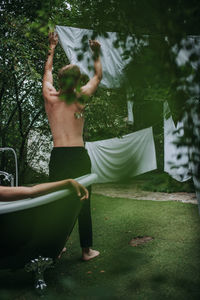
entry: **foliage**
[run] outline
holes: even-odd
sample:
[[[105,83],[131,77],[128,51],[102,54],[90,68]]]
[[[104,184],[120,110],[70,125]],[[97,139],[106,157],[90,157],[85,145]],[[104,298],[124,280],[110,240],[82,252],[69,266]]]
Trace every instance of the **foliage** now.
[[[22,176],[26,163],[25,158],[27,137],[31,129],[40,127],[44,134],[48,129],[41,93],[41,84],[44,64],[48,48],[47,37],[48,32],[55,24],[94,29],[94,39],[97,33],[106,36],[105,31],[118,31],[118,39],[113,47],[124,47],[124,56],[132,57],[132,61],[126,70],[126,79],[118,96],[125,95],[115,103],[116,92],[111,91],[111,97],[107,97],[107,91],[103,91],[101,95],[97,95],[92,99],[91,104],[87,109],[88,121],[86,125],[85,135],[90,140],[118,136],[136,129],[124,123],[125,113],[125,104],[127,89],[131,87],[134,97],[135,106],[140,105],[141,101],[161,101],[168,100],[175,122],[181,119],[187,111],[190,116],[185,129],[190,139],[189,145],[199,149],[199,130],[197,125],[191,122],[191,110],[199,114],[199,91],[195,88],[199,83],[199,64],[194,71],[193,64],[199,60],[200,54],[192,51],[186,63],[181,65],[177,63],[177,58],[183,46],[183,40],[189,35],[199,35],[199,21],[200,6],[198,0],[157,1],[131,0],[122,1],[118,0],[98,0],[82,1],[72,0],[66,1],[62,0],[26,1],[4,0],[1,4],[1,23],[0,76],[1,80],[0,91],[0,101],[1,121],[0,125],[1,141],[1,146],[10,146],[17,149],[21,172]],[[60,67],[68,62],[61,48],[57,46],[54,64],[55,75]],[[125,49],[127,34],[132,39],[134,46],[129,50]],[[187,100],[194,96],[197,101],[189,104]],[[1,165],[6,167],[7,163],[4,156]],[[184,138],[180,141],[183,145],[188,139]],[[193,45],[189,43],[186,47],[193,49]],[[200,160],[198,152],[196,150],[197,161]],[[98,114],[95,112],[100,107]]]
[[[17,152],[19,164],[20,180],[24,181],[24,175],[27,165],[26,159],[27,147],[27,142],[30,131],[39,127],[44,133],[48,131],[48,125],[43,103],[42,93],[41,93],[43,70],[43,66],[46,59],[46,55],[48,48],[47,38],[39,31],[34,34],[28,35],[27,33],[30,28],[30,19],[23,15],[23,9],[19,14],[14,10],[15,6],[7,6],[12,10],[9,12],[1,12],[1,37],[0,60],[0,77],[1,81],[0,86],[0,111],[1,115],[0,124],[0,141],[1,147],[13,147]],[[10,162],[10,158],[3,154],[1,156],[1,169],[13,173],[14,165]],[[59,46],[56,57],[59,57],[60,50]]]
[[[194,193],[194,186],[192,180],[191,180],[184,182],[179,182],[171,177],[170,175],[162,171],[156,170],[146,173],[147,174],[142,174],[130,180],[131,184],[133,185],[140,190],[157,192],[170,193],[183,192],[190,193]]]
[[[0,55],[1,71],[0,75],[1,81],[1,93],[0,102],[1,120],[0,125],[1,147],[11,147],[17,150],[19,160],[21,163],[20,168],[23,168],[23,158],[25,154],[25,145],[28,134],[34,123],[35,123],[44,117],[43,109],[41,107],[41,76],[38,71],[34,66],[37,60],[37,66],[40,66],[41,58],[43,54],[38,46],[39,42],[36,38],[30,39],[25,38],[25,30],[26,22],[22,19],[17,19],[10,15],[4,15],[1,24],[1,44]],[[1,169],[7,168],[6,157],[3,157],[1,164]],[[35,52],[38,47],[39,51]]]
[[[97,94],[92,98],[86,106],[85,111],[85,116],[86,118],[84,134],[86,141],[92,141],[110,138],[116,137],[120,137],[125,134],[129,132],[130,129],[127,123],[127,105],[125,99],[125,95],[121,94],[119,90],[99,90]]]

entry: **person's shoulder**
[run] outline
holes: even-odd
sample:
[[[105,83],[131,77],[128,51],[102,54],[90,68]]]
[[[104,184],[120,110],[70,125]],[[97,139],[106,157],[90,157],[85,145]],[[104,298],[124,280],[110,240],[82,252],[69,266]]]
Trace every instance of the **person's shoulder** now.
[[[88,99],[89,99],[90,95],[88,95],[88,94],[84,92],[84,87],[81,87],[80,92],[76,92],[76,97],[78,102],[82,104],[86,104]]]
[[[47,81],[48,82],[43,83],[43,95],[44,99],[51,102],[51,101],[56,102],[54,101],[59,100],[59,92],[57,92],[55,88],[51,83]]]

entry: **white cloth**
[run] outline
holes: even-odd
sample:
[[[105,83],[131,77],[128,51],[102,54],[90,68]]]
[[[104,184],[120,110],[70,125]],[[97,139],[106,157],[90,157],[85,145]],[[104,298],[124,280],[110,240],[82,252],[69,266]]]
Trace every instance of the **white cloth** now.
[[[185,146],[177,147],[175,143],[179,140],[177,139],[184,134],[183,129],[180,129],[183,127],[183,123],[179,121],[176,127],[175,125],[171,115],[169,107],[167,102],[165,102],[164,105],[164,171],[166,172],[178,181],[182,182],[186,181],[192,177],[189,175],[188,164],[188,147]],[[179,129],[181,130],[178,132],[174,132]],[[186,165],[186,167],[183,166]]]
[[[133,101],[128,100],[127,103],[128,116],[127,119],[128,124],[133,124],[134,123],[133,108]]]
[[[192,176],[193,174],[193,180],[196,191],[196,194],[199,206],[199,214],[200,212],[200,150],[198,144],[200,136],[200,128],[199,105],[200,83],[193,79],[196,75],[195,72],[191,72],[186,79],[189,84],[188,89],[189,94],[190,93],[191,97],[187,102],[193,102],[194,106],[189,113],[193,122],[193,130],[194,130],[193,134],[195,135],[194,139],[195,139],[197,145],[189,148],[190,155],[194,155],[196,159],[195,163],[192,161],[190,165]],[[173,50],[176,55],[177,53],[176,62],[179,66],[183,66],[186,64],[190,65],[197,73],[200,66],[200,36],[187,36],[186,38],[182,39],[181,44],[181,49],[177,52],[178,47],[174,46]],[[195,60],[191,60],[192,55],[197,58]],[[196,105],[194,101],[195,98],[198,99]],[[184,89],[187,87],[183,86],[181,87]]]
[[[186,63],[190,64],[193,68],[197,70],[197,69],[200,65],[199,52],[200,54],[200,36],[191,36],[191,35],[181,40],[181,47],[177,54],[177,46],[174,47],[173,50],[177,55],[176,59],[176,63],[180,66],[182,66],[186,64]],[[197,56],[197,60],[194,61],[190,59],[190,58],[192,54],[196,54]],[[192,48],[191,46],[192,44]]]
[[[124,178],[131,178],[137,175],[153,170],[157,168],[155,149],[154,141],[153,137],[152,128],[150,127],[124,136],[121,138],[115,138],[104,140],[86,143],[86,148],[91,159],[92,165],[92,172],[98,175],[97,183],[108,182],[113,182],[118,181]]]
[[[190,116],[188,112],[188,115],[192,118],[187,122],[190,123],[192,119],[193,123],[193,134],[194,134],[193,138],[193,142],[194,142],[191,148],[190,149],[190,153],[191,157],[192,157],[190,166],[192,173],[193,177],[193,181],[196,192],[196,196],[198,201],[199,209],[199,215],[200,213],[200,146],[199,148],[200,142],[200,105],[197,98],[196,100],[192,99],[190,103],[192,104],[192,107],[190,111]]]
[[[89,48],[84,52],[83,59],[79,61],[77,56],[80,54],[83,54],[82,47],[82,40],[86,38],[87,42],[92,38],[93,32],[92,30],[76,28],[72,27],[60,26],[56,26],[56,31],[58,34],[60,43],[64,50],[70,62],[79,66],[82,73],[87,74],[91,78],[93,75],[93,65],[92,52],[90,48]],[[127,63],[130,62],[130,58],[123,59],[123,53],[124,51],[122,47],[116,48],[113,45],[117,38],[117,32],[107,32],[108,37],[97,36],[96,39],[100,42],[101,46],[101,58],[103,74],[103,77],[100,85],[109,88],[119,87],[122,76],[123,70]],[[127,37],[126,48],[129,49],[134,45],[131,38]]]
[[[197,164],[192,164],[192,165],[193,181],[196,193],[196,197],[198,201],[199,213],[200,215],[200,163]]]

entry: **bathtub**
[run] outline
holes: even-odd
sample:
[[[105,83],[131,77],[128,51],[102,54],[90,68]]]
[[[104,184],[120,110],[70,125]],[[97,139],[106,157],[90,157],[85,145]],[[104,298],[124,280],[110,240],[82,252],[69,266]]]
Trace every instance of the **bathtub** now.
[[[30,264],[35,262],[40,265],[47,260],[47,265],[50,264],[50,259],[53,263],[63,248],[66,242],[66,238],[70,235],[75,223],[81,207],[82,203],[76,195],[67,189],[58,191],[45,195],[31,199],[22,200],[11,202],[0,202],[0,227],[1,231],[0,244],[0,269],[13,269],[22,268],[26,265],[27,269],[32,270],[36,268],[34,265],[31,269]],[[96,180],[97,176],[96,174],[89,174],[75,179],[86,187],[90,185]],[[45,271],[45,265],[43,268]]]

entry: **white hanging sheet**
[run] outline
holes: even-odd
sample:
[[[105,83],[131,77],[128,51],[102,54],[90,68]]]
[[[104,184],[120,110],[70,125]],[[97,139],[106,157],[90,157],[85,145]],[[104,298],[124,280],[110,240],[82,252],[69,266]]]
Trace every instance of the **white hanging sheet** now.
[[[176,63],[180,66],[184,66],[187,63],[191,65],[193,69],[197,70],[197,69],[200,65],[199,52],[200,54],[200,36],[194,36],[190,35],[181,40],[181,47],[177,54],[177,46],[173,46],[175,47],[172,49],[177,55],[176,59]],[[190,58],[192,54],[198,55],[197,56],[197,60],[191,60]],[[193,75],[191,73],[190,76],[189,75],[188,80],[192,80],[191,76]]]
[[[181,44],[181,49],[177,52],[177,46],[174,46],[173,50],[176,55],[177,53],[176,62],[179,66],[183,66],[188,63],[197,73],[200,66],[200,36],[187,36],[186,38],[182,39]],[[199,141],[200,133],[200,123],[199,104],[200,84],[194,80],[194,76],[196,76],[195,72],[188,75],[187,80],[190,85],[188,90],[191,94],[191,98],[187,101],[194,101],[195,97],[197,102],[193,108],[189,113],[194,123],[193,125],[194,131],[195,136],[196,134],[196,140]],[[190,166],[191,172],[193,176],[193,180],[196,191],[197,198],[199,207],[199,214],[200,212],[200,158],[200,150],[198,146],[196,147],[190,147],[189,151],[190,155],[194,155],[197,157],[195,163],[191,161]],[[192,55],[196,56],[196,60],[191,60]]]
[[[128,100],[127,103],[128,116],[127,119],[128,124],[134,124],[134,120],[133,109],[133,101]]]
[[[173,144],[177,142],[179,137],[183,135],[183,130],[181,129],[183,125],[183,123],[179,121],[176,127],[170,113],[170,110],[167,102],[165,102],[164,105],[164,171],[166,172],[178,181],[182,182],[186,181],[192,177],[189,175],[188,164],[188,147],[184,146],[180,147],[177,148],[176,144]],[[179,129],[181,128],[180,132],[174,132]],[[182,166],[186,164],[186,167]]]
[[[56,31],[58,34],[60,43],[64,50],[71,64],[75,64],[78,65],[82,73],[87,74],[90,79],[93,75],[93,67],[94,63],[92,57],[92,50],[89,48],[84,52],[83,59],[79,61],[77,56],[82,53],[82,41],[86,35],[87,42],[91,39],[93,34],[93,30],[83,29],[71,27],[63,26],[56,26]],[[97,36],[96,39],[100,42],[101,46],[101,57],[103,73],[103,77],[100,85],[109,88],[119,87],[122,76],[123,70],[127,63],[130,62],[130,58],[123,59],[123,53],[124,51],[122,47],[116,48],[113,45],[117,38],[117,32],[107,32],[108,37]],[[126,45],[126,49],[130,49],[133,45],[132,39],[129,37],[127,37]]]
[[[196,193],[196,197],[198,201],[199,215],[200,213],[200,163],[196,164],[192,163],[191,166],[192,171],[193,175],[193,181],[195,188]],[[200,149],[196,150],[199,151],[199,150]]]
[[[199,209],[199,215],[200,213],[200,150],[199,146],[200,142],[200,116],[199,111],[200,113],[200,107],[199,100],[197,99],[191,99],[190,102],[193,106],[188,114],[191,118],[190,117],[190,122],[193,121],[193,131],[194,137],[196,144],[195,146],[195,142],[190,149],[190,154],[192,157],[190,165],[193,177],[193,181],[196,192],[196,196],[198,201]]]
[[[155,149],[154,141],[153,136],[152,127],[150,127],[124,136],[121,138],[115,138],[104,140],[86,143],[86,148],[91,159],[92,165],[92,173],[98,174],[98,178],[96,182],[100,183],[107,182],[113,182],[118,181],[124,178],[131,178],[137,175],[153,170],[157,168]]]

